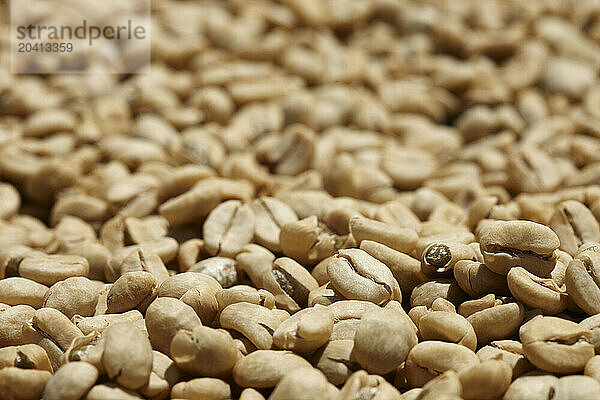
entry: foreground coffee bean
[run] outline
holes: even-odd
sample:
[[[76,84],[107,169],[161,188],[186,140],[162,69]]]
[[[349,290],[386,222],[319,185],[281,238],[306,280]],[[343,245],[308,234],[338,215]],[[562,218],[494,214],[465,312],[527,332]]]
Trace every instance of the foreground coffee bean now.
[[[397,312],[391,309],[386,308],[368,312],[362,317],[355,334],[354,339],[353,357],[359,364],[369,372],[383,375],[397,368],[406,358],[409,352],[417,343],[417,335],[407,320],[399,316]]]
[[[348,299],[365,300],[380,304],[388,300],[396,300],[401,301],[402,295],[398,284],[388,267],[362,250],[354,249],[340,250],[337,255],[330,259],[327,269],[333,287]]]
[[[408,355],[405,366],[405,372],[408,382],[411,387],[420,387],[438,375],[446,371],[451,370],[457,372],[464,368],[475,365],[480,363],[479,359],[473,351],[463,346],[451,343],[436,341],[422,341],[412,348]]]
[[[583,370],[587,362],[594,354],[594,347],[591,341],[591,331],[573,322],[564,319],[553,317],[542,317],[531,321],[521,328],[519,334],[523,347],[523,351],[528,360],[537,367],[550,372],[565,373],[573,373]]]
[[[537,276],[544,277],[548,276],[554,267],[555,256],[554,251],[560,246],[560,241],[557,235],[548,227],[528,221],[495,221],[485,225],[479,233],[480,243],[486,266],[496,273],[506,275],[513,266],[521,266]]]

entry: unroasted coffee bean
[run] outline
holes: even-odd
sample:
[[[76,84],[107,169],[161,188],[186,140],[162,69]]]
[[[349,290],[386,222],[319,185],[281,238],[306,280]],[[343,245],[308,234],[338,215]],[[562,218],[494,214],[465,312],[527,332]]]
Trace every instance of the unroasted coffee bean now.
[[[318,370],[314,368],[303,368],[292,372],[286,375],[277,385],[269,398],[273,400],[294,399],[301,399],[309,397],[318,397],[327,400],[333,400],[337,399],[339,389],[329,383],[323,374]]]
[[[477,344],[477,338],[474,330],[472,326],[465,318],[458,314],[444,311],[433,311],[426,314],[418,320],[419,334],[423,340],[434,340],[447,341],[463,345],[475,351]]]
[[[456,305],[461,303],[466,297],[465,293],[459,287],[455,280],[451,279],[435,279],[421,284],[414,288],[411,294],[410,303],[412,307],[423,305],[430,307],[436,299],[442,298]]]
[[[49,286],[67,278],[78,276],[86,277],[89,272],[89,265],[86,259],[80,256],[68,255],[48,255],[46,256],[35,256],[25,257],[19,265],[19,274],[24,278],[30,279],[39,283]]]
[[[255,224],[255,218],[254,213],[249,205],[243,204],[237,200],[230,200],[220,204],[209,214],[203,226],[203,234],[205,246],[208,253],[212,255],[220,255],[226,257],[233,257],[247,244],[251,241],[254,234]]]
[[[279,325],[273,334],[273,343],[278,347],[284,349],[292,350],[299,353],[310,353],[326,343],[329,339],[333,330],[334,322],[334,316],[330,309],[324,306],[318,304],[312,307],[302,310],[296,313]]]
[[[98,370],[92,365],[85,362],[69,362],[59,369],[46,384],[43,395],[43,399],[54,400],[77,400],[83,397],[94,384],[98,377]]]
[[[346,250],[340,250],[337,255],[330,260],[328,266],[328,272],[333,288],[349,299],[365,300],[380,304],[389,300],[396,300],[401,301],[402,295],[398,283],[387,266],[362,250],[356,249],[350,249]]]
[[[228,329],[233,329],[241,333],[248,339],[259,349],[271,349],[273,342],[273,334],[280,325],[290,315],[284,316],[281,314],[262,306],[244,302],[229,305],[222,310],[219,318],[221,327]]]
[[[360,248],[386,265],[391,270],[401,289],[405,293],[410,293],[418,285],[428,280],[428,278],[423,271],[421,263],[419,260],[407,254],[402,253],[382,244],[368,240],[363,240],[360,244]],[[313,268],[313,276],[315,271]]]
[[[295,212],[286,204],[275,198],[265,196],[255,200],[250,204],[255,215],[255,230],[254,235],[257,243],[275,252],[281,251],[280,241],[279,240],[281,229],[284,225],[290,222],[294,222],[298,220]]]
[[[534,368],[525,357],[523,353],[522,345],[520,342],[511,340],[500,340],[498,341],[494,341],[483,347],[476,353],[482,362],[491,359],[495,359],[503,361],[511,367],[513,380]]]
[[[371,240],[382,244],[401,252],[410,253],[415,247],[418,236],[414,230],[406,228],[401,228],[381,222],[360,217],[352,217],[350,220],[350,231],[359,245],[364,240]]]
[[[521,328],[519,334],[523,347],[524,354],[531,363],[542,370],[560,373],[573,373],[583,370],[587,362],[594,354],[594,347],[591,341],[591,331],[571,321],[555,317],[543,317],[532,320]]]
[[[400,394],[396,388],[386,381],[383,377],[376,375],[369,375],[365,370],[359,370],[350,376],[340,391],[339,395],[339,399],[346,400],[361,398],[363,397],[375,399],[379,398],[394,399],[401,399]]]
[[[512,382],[505,394],[504,399],[507,400],[523,400],[527,399],[538,400],[545,400],[552,397],[555,392],[555,387],[559,380],[560,379],[552,375],[539,375],[537,376],[527,376],[521,377]]]
[[[560,241],[556,234],[548,227],[528,221],[496,221],[485,225],[479,233],[481,248],[486,266],[496,273],[506,275],[513,266],[521,266],[539,277],[547,277],[554,267],[555,259],[554,251],[559,247]]]
[[[405,373],[409,384],[413,387],[419,387],[426,383],[438,375],[448,370],[459,371],[464,368],[479,364],[479,359],[473,351],[463,346],[451,343],[435,341],[423,341],[412,348],[408,355],[405,366]]]
[[[231,336],[228,331],[201,326],[196,326],[192,331],[182,330],[177,332],[170,344],[170,354],[173,359],[179,368],[188,373],[206,376],[221,376],[230,373],[237,360],[240,355]]]
[[[148,381],[152,368],[152,347],[147,335],[132,324],[126,322],[115,324],[109,327],[103,334],[105,338],[104,351],[102,358],[103,365],[109,378],[113,379],[118,383],[123,386],[130,389],[137,389],[145,385]]]
[[[152,302],[146,311],[145,318],[145,322],[150,340],[153,348],[166,354],[169,354],[169,347],[172,339],[180,329],[184,329],[191,330],[198,325],[201,325],[201,321],[192,307],[177,299],[166,297],[159,297]]]
[[[462,387],[462,398],[467,399],[477,400],[482,399],[496,399],[503,395],[508,388],[511,382],[512,370],[507,364],[499,360],[487,360],[479,364],[462,369],[457,373]]]
[[[449,272],[455,267],[456,263],[462,260],[473,260],[475,256],[471,248],[467,245],[461,243],[443,242],[439,242],[437,243],[431,243],[424,251],[421,258],[422,262],[423,271],[427,274],[435,276],[443,275]]]
[[[237,283],[239,279],[237,267],[235,260],[230,258],[222,257],[210,257],[195,264],[189,268],[188,272],[199,272],[214,278],[223,287],[229,287]]]
[[[330,383],[337,385],[343,384],[346,380],[358,366],[357,362],[353,358],[352,353],[354,344],[354,340],[330,340],[328,343],[315,353],[312,359],[315,366],[324,373]]]
[[[122,322],[129,322],[136,323],[142,321],[144,317],[138,310],[132,310],[117,314],[106,314],[90,317],[73,316],[73,321],[77,327],[81,330],[84,335],[87,335],[93,332],[101,333],[107,329],[111,324]]]
[[[290,258],[282,257],[273,261],[272,266],[263,272],[262,276],[256,278],[259,283],[259,287],[266,289],[274,295],[277,306],[284,308],[290,312],[294,312],[308,304],[308,293],[319,287],[315,280],[305,268]]]
[[[54,308],[60,311],[70,318],[77,314],[83,316],[93,316],[97,306],[99,296],[104,287],[102,283],[90,280],[83,277],[71,277],[52,285],[46,293],[44,300],[43,306]]]
[[[511,292],[515,298],[530,308],[537,308],[542,310],[546,314],[557,314],[563,311],[567,306],[567,295],[565,290],[560,288],[552,278],[540,278],[532,274],[522,267],[514,267],[509,272],[506,278]]]
[[[497,340],[509,338],[517,331],[524,318],[524,308],[521,303],[515,302],[508,298],[495,300],[495,302],[490,306],[469,315],[467,319],[473,327],[477,336],[478,345],[483,345],[493,340]]]
[[[38,308],[42,307],[43,301],[47,291],[48,287],[29,279],[15,277],[0,279],[0,302],[10,305],[16,305],[23,304]]]
[[[583,204],[574,200],[569,200],[559,204],[556,209],[548,225],[555,231],[560,240],[560,249],[565,251],[571,255],[574,256],[580,246],[587,242],[600,240],[600,226],[589,209]]]
[[[392,309],[387,308],[369,312],[362,317],[355,334],[354,341],[353,356],[360,365],[370,372],[383,375],[397,368],[406,358],[409,352],[417,343],[417,336],[409,322]]]
[[[198,378],[177,383],[173,388],[171,392],[172,398],[188,400],[191,400],[200,398],[214,400],[227,400],[231,398],[231,390],[229,385],[221,379],[211,378]]]
[[[303,264],[310,265],[314,264],[334,254],[336,248],[333,236],[324,226],[320,225],[316,216],[312,216],[295,222],[289,222],[282,226],[279,238],[279,243],[284,254],[294,259]]]
[[[509,291],[505,276],[493,272],[484,264],[477,261],[465,260],[461,260],[456,263],[453,269],[454,276],[458,284],[463,291],[472,297],[476,298],[489,293],[494,293],[500,295],[508,295]]]
[[[64,351],[68,348],[74,339],[83,336],[82,332],[61,312],[52,308],[42,308],[37,310],[32,320],[32,326],[41,333],[50,338]]]
[[[40,399],[43,394],[45,386],[52,376],[51,372],[40,370],[16,368],[17,367],[0,368],[0,397],[4,399],[25,400],[29,400]]]
[[[368,301],[352,300],[340,300],[329,305],[328,308],[332,311],[334,318],[334,325],[331,340],[336,340],[353,339],[361,319],[367,312],[377,310],[379,307],[373,303]]]
[[[92,387],[84,398],[86,400],[101,400],[111,398],[115,399],[132,400],[136,400],[144,398],[134,391],[113,383],[102,383],[104,384],[99,384]]]
[[[600,268],[600,253],[587,251],[580,254],[568,264],[565,273],[565,279],[566,290],[569,296],[579,307],[590,315],[597,314],[600,310],[600,283],[599,276],[596,271]]]
[[[274,387],[287,374],[299,368],[313,368],[308,362],[299,356],[289,351],[258,350],[238,360],[233,370],[233,376],[237,384],[243,387],[265,388]]]
[[[119,313],[130,310],[138,307],[141,311],[145,311],[149,304],[153,301],[156,296],[158,287],[158,282],[154,276],[147,272],[140,271],[138,272],[129,272],[119,277],[112,286],[108,294],[107,301],[107,313]]]
[[[0,349],[0,368],[13,367],[44,370],[51,372],[53,371],[50,361],[46,352],[43,348],[35,344],[25,344],[27,345],[15,346],[8,346]]]

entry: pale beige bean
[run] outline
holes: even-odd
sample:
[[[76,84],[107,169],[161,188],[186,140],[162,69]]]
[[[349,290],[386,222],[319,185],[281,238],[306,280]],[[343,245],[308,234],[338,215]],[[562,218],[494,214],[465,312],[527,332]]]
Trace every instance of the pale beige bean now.
[[[40,335],[33,329],[29,329],[29,321],[33,318],[36,313],[35,309],[26,305],[17,305],[0,312],[0,347],[22,345],[20,344],[34,343],[40,339]]]
[[[318,284],[306,269],[291,258],[282,257],[274,260],[271,266],[264,270],[260,276],[255,276],[256,282],[258,287],[266,289],[274,295],[276,305],[292,313],[304,308],[308,303],[308,295],[310,291],[318,288]]]
[[[210,325],[216,317],[219,309],[214,289],[203,286],[199,286],[189,289],[180,299],[181,301],[193,308],[196,313],[201,320],[203,324]]]
[[[536,376],[527,376],[521,377],[512,382],[504,396],[504,400],[546,400],[554,395],[556,386],[559,380],[560,379],[552,375],[540,375]]]
[[[281,248],[279,240],[281,229],[284,225],[290,222],[294,222],[298,220],[296,213],[287,205],[276,198],[263,196],[253,201],[251,204],[252,209],[256,217],[254,234],[256,242],[274,252],[280,252]]]
[[[443,242],[434,242],[427,246],[423,252],[421,258],[422,268],[423,272],[431,276],[446,276],[451,274],[457,262],[464,260],[475,260],[475,255],[470,246],[462,243],[456,243],[445,241]]]
[[[455,313],[443,311],[430,311],[418,320],[419,334],[423,340],[435,340],[446,341],[462,345],[474,351],[477,346],[477,338],[474,330],[471,324],[462,316]]]
[[[238,268],[234,259],[225,257],[211,257],[198,262],[190,267],[188,271],[191,272],[199,272],[212,277],[219,282],[222,287],[229,287],[237,283],[239,279]]]
[[[508,295],[509,291],[506,280],[504,276],[493,272],[484,264],[480,262],[468,260],[461,260],[456,263],[453,270],[454,276],[460,288],[470,296],[476,298],[490,293],[494,293],[498,295]]]
[[[52,308],[42,308],[37,310],[32,320],[32,326],[37,330],[50,338],[64,351],[69,348],[72,341],[77,338],[83,336],[82,332],[61,312]]]
[[[150,339],[153,348],[166,354],[169,354],[169,347],[172,339],[180,329],[184,329],[191,330],[198,325],[201,325],[201,321],[192,307],[177,299],[166,297],[159,297],[152,302],[146,311],[145,318],[145,322]]]
[[[341,389],[338,398],[341,400],[346,400],[359,399],[363,397],[376,399],[379,398],[383,399],[400,400],[401,398],[399,391],[382,377],[378,375],[369,375],[365,370],[359,370],[352,374]]]
[[[560,241],[557,235],[547,226],[528,221],[494,221],[484,226],[479,233],[480,243],[486,266],[496,273],[506,275],[512,266],[521,266],[540,277],[547,277],[554,267],[556,256],[554,252],[560,245]]]
[[[309,398],[319,398],[325,400],[336,400],[339,390],[328,382],[322,372],[314,368],[300,368],[289,373],[279,382],[269,397],[270,400],[299,400]]]
[[[214,255],[220,255],[226,257],[233,257],[247,244],[251,241],[254,235],[255,223],[255,218],[254,213],[248,204],[243,204],[238,200],[230,200],[222,203],[211,211],[203,225],[203,235],[205,247],[209,254]]]
[[[416,396],[416,399],[421,400],[433,400],[442,398],[446,400],[450,396],[455,396],[460,398],[463,389],[457,373],[453,370],[449,370],[438,376],[426,383]],[[403,400],[405,396],[402,397]]]
[[[473,351],[463,346],[451,343],[435,341],[423,341],[412,348],[408,355],[405,366],[405,372],[408,382],[411,387],[418,387],[423,385],[432,379],[437,375],[449,370],[453,370],[457,372],[464,368],[475,365],[480,363],[479,359]]]
[[[169,357],[157,351],[153,351],[153,361],[152,372],[147,385],[139,389],[140,394],[148,398],[159,400],[164,399],[168,397],[172,387],[181,380],[182,373]]]
[[[312,361],[315,366],[324,373],[330,383],[337,385],[343,384],[352,373],[354,369],[358,368],[358,364],[353,359],[352,353],[354,345],[354,340],[331,340],[312,356]]]
[[[464,301],[467,296],[460,288],[454,279],[434,279],[420,284],[414,288],[411,294],[410,303],[412,307],[423,305],[430,307],[436,299],[442,298],[450,302],[455,305],[459,304]]]
[[[409,352],[418,342],[416,333],[408,321],[395,310],[385,308],[366,313],[361,319],[355,334],[354,341],[353,357],[368,371],[382,375],[386,374],[399,367],[405,360]]]
[[[566,291],[575,304],[588,314],[593,315],[600,312],[600,287],[596,272],[600,267],[600,253],[588,251],[584,251],[569,263],[565,271],[565,279]]]
[[[216,400],[227,400],[231,399],[231,390],[229,385],[221,379],[211,378],[197,378],[189,381],[176,383],[171,392],[171,397],[174,399],[193,400],[197,399]]]
[[[294,351],[298,353],[308,353],[313,351],[325,344],[329,339],[333,330],[334,320],[333,314],[327,307],[320,305],[313,306],[299,311],[283,322],[279,325],[273,334],[273,343],[280,348]]]
[[[238,385],[243,387],[264,388],[274,387],[287,374],[299,368],[313,368],[306,360],[295,354],[289,351],[258,350],[240,359],[236,364],[233,370],[233,377]]]
[[[71,277],[55,284],[50,287],[45,296],[43,306],[54,308],[64,313],[67,317],[71,318],[76,314],[83,316],[91,316],[95,313],[100,293],[104,288],[104,283],[97,281],[92,281],[84,277]]]
[[[195,239],[190,239],[182,243],[179,247],[177,258],[179,266],[179,270],[182,272],[186,272],[193,265],[208,255],[205,249],[204,241],[200,239],[194,238]]]
[[[35,308],[41,308],[45,296],[48,289],[48,287],[32,280],[18,277],[11,277],[0,280],[0,302],[10,305],[15,305],[22,304],[29,305]]]
[[[24,369],[13,367],[0,369],[0,398],[10,400],[36,400],[41,398],[46,384],[52,376],[51,372],[32,369]]]
[[[328,274],[334,289],[349,299],[364,300],[371,301],[377,304],[390,300],[396,300],[401,301],[402,295],[398,283],[390,270],[387,266],[364,251],[359,249],[349,249],[345,250],[340,250],[336,256],[332,257],[328,265]]]
[[[261,393],[254,389],[250,388],[246,388],[241,392],[240,396],[240,400],[265,400],[265,398]]]
[[[323,259],[334,254],[335,250],[335,245],[334,236],[325,225],[319,223],[317,217],[313,215],[297,221],[287,223],[281,227],[279,239],[279,243],[284,254],[303,264],[310,265],[316,264]]]
[[[518,302],[511,301],[507,298],[505,303],[503,299],[492,306],[476,312],[468,316],[467,319],[473,327],[477,336],[478,345],[486,344],[493,340],[507,339],[516,333],[524,318],[524,308],[522,304]]]
[[[222,198],[222,189],[216,186],[207,186],[205,187],[194,187],[188,191],[163,203],[158,210],[161,216],[168,220],[172,226],[178,226],[195,221],[209,214],[211,210],[215,208],[220,202]]]
[[[5,347],[0,349],[0,369],[8,367],[14,367],[28,369],[46,370],[52,373],[53,371],[50,361],[46,352],[43,348],[35,344],[25,344],[27,345]]]
[[[565,251],[574,257],[579,247],[586,242],[597,242],[600,238],[600,226],[592,213],[585,205],[578,201],[572,200],[567,200],[557,205],[556,209],[549,222],[549,225],[560,239],[560,249]]]
[[[19,265],[19,275],[24,278],[30,279],[39,283],[49,286],[67,278],[77,276],[86,277],[89,272],[89,265],[87,260],[83,257],[72,255],[46,255],[44,256],[33,256],[25,257]]]
[[[503,361],[512,368],[512,377],[515,379],[534,368],[525,357],[523,353],[522,345],[520,342],[512,340],[501,340],[497,341],[494,341],[483,347],[476,353],[482,362],[491,359],[495,359]]]
[[[239,332],[249,339],[256,348],[266,350],[271,348],[273,343],[273,334],[285,319],[289,318],[289,314],[283,316],[272,310],[262,306],[244,302],[228,305],[221,313],[219,319],[221,327],[227,329],[233,329]]]
[[[547,315],[553,315],[564,311],[567,306],[568,299],[566,290],[558,286],[554,280],[550,278],[540,278],[521,267],[512,267],[507,276],[507,282],[510,290],[515,298],[530,308],[536,309],[540,309]]]
[[[564,319],[555,317],[542,317],[534,319],[522,326],[519,333],[525,355],[533,365],[543,370],[561,373],[575,373],[583,370],[588,360],[594,356],[594,346],[591,342],[592,332],[580,325]]]
[[[458,375],[462,388],[462,397],[466,400],[492,400],[500,398],[506,391],[511,383],[512,371],[509,365],[499,360],[488,360],[475,365],[464,368],[459,371]]]
[[[118,314],[106,314],[90,317],[73,316],[73,321],[83,334],[87,335],[93,332],[103,333],[110,325],[121,322],[138,322],[143,320],[143,315],[137,310],[131,310],[126,312]]]
[[[184,330],[178,331],[171,342],[170,347],[170,355],[180,369],[191,374],[205,376],[226,376],[230,373],[238,359],[241,355],[237,349],[231,336],[227,331],[220,329],[215,329],[203,326],[197,326],[192,331]]]
[[[215,292],[222,289],[221,285],[212,277],[202,273],[196,272],[186,272],[171,276],[160,285],[158,291],[158,297],[167,297],[180,298],[190,289],[199,286],[205,287]]]
[[[137,308],[143,312],[154,299],[157,296],[158,282],[154,276],[150,273],[142,271],[136,272],[128,272],[120,276],[111,287],[107,297],[107,313],[120,313]]]
[[[105,338],[95,332],[93,332],[85,336],[74,339],[68,349],[64,353],[59,367],[65,363],[75,361],[84,361],[95,366],[101,375],[104,373],[104,367],[102,363],[102,358],[104,350]]]
[[[402,253],[380,243],[369,240],[363,240],[360,244],[360,248],[383,263],[387,265],[400,285],[401,290],[405,293],[410,293],[418,285],[428,280],[428,278],[423,272],[421,264],[419,260],[407,254]]]
[[[151,344],[147,335],[131,323],[126,322],[110,325],[103,334],[105,338],[104,351],[102,358],[102,363],[109,378],[114,380],[121,385],[130,389],[138,389],[147,384],[152,368],[152,363],[153,357]]]
[[[269,292],[263,289],[258,290],[253,287],[245,285],[237,285],[231,288],[218,291],[215,295],[219,310],[221,311],[229,305],[241,302],[245,302],[260,305],[270,309],[274,308],[275,302],[274,296]]]
[[[415,248],[418,237],[416,232],[412,229],[406,228],[401,228],[381,222],[361,217],[352,217],[350,220],[350,231],[359,245],[364,240],[369,240],[377,242],[387,246],[395,250],[405,253],[409,253]]]
[[[61,367],[46,384],[43,395],[44,400],[77,400],[83,397],[95,383],[98,377],[98,370],[91,364],[84,362],[69,362]]]
[[[144,399],[139,394],[132,390],[127,389],[113,383],[102,383],[104,384],[99,384],[92,387],[83,399],[84,400],[104,400],[108,399],[121,400],[133,400]]]

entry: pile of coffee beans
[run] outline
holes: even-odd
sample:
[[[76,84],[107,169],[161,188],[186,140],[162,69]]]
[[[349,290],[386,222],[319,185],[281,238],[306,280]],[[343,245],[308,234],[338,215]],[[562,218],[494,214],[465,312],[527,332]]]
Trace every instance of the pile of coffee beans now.
[[[0,400],[163,400],[586,400],[600,397],[600,2],[579,0],[152,0],[152,71],[144,75],[12,75],[4,64],[0,73]],[[4,37],[0,57],[9,54]]]

